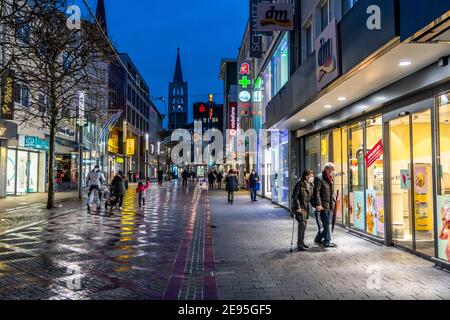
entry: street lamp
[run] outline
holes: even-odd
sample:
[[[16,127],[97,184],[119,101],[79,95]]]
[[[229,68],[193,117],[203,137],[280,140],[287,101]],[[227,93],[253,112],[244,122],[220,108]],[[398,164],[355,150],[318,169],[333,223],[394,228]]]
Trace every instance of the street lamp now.
[[[149,178],[148,177],[148,173],[149,159],[149,135],[147,132],[145,135],[145,150],[146,148],[145,157],[145,166],[144,164],[145,172],[145,179]]]

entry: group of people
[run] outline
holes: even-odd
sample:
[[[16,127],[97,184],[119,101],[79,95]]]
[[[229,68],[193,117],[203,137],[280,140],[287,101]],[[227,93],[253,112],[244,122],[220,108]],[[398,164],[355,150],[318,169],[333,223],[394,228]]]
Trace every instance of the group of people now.
[[[196,174],[195,170],[190,171],[186,170],[185,169],[182,173],[183,186],[187,186],[188,180],[190,177],[192,180],[192,182],[195,182],[197,178],[197,174]]]
[[[336,207],[336,200],[334,196],[334,177],[335,167],[333,163],[327,163],[320,174],[315,177],[313,170],[305,170],[301,178],[295,186],[292,197],[293,202],[292,209],[292,215],[298,222],[297,250],[304,251],[309,248],[304,239],[311,208],[315,210],[316,221],[318,226],[318,232],[313,242],[322,245],[327,248],[336,246],[331,241],[331,230],[330,225],[332,225]]]
[[[123,204],[124,196],[128,189],[128,181],[122,171],[118,171],[111,182],[110,187],[101,188],[106,184],[106,180],[99,166],[95,166],[93,170],[88,174],[87,181],[89,188],[87,200],[87,207],[89,212],[95,200],[96,204],[96,207],[99,212],[102,200],[105,200],[105,209],[112,208],[110,209],[118,208],[119,210],[123,210]],[[143,182],[139,182],[136,189],[136,193],[138,193],[138,203],[140,208],[145,205],[145,193],[150,185],[149,179],[146,179],[145,184]]]
[[[209,170],[207,176],[210,190],[214,190],[215,185],[217,184],[218,189],[221,190],[222,188],[222,184],[224,181],[224,174],[222,171],[218,171],[214,169],[215,170]]]

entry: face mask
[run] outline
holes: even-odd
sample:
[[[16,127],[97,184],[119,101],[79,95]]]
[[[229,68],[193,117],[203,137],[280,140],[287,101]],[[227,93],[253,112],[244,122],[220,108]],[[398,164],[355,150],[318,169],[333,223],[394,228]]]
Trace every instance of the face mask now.
[[[312,177],[308,179],[309,184],[310,183],[314,183],[315,178],[313,177]]]

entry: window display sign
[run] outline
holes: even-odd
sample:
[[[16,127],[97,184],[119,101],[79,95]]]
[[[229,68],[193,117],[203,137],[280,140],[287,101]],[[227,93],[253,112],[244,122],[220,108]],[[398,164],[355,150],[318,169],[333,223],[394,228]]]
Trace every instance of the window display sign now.
[[[126,155],[129,156],[135,155],[135,139],[127,139],[126,144]]]
[[[354,204],[353,208],[354,222],[354,227],[357,229],[364,231],[365,229],[365,224],[364,220],[365,218],[365,198],[364,191],[355,191],[353,194]]]
[[[433,230],[433,208],[432,199],[433,197],[431,188],[429,185],[428,181],[430,181],[431,175],[431,164],[416,164],[414,167],[414,190],[415,196],[414,198],[415,202],[414,206],[415,216],[415,226],[416,230],[421,231],[429,231]]]
[[[371,167],[383,154],[383,143],[381,139],[370,151],[369,150],[366,156],[366,164],[367,168]]]
[[[337,32],[337,24],[335,18],[325,29],[315,42],[316,62],[316,80],[318,89],[321,90],[339,76],[339,66]]]
[[[410,177],[409,170],[401,169],[403,170],[400,170],[401,189],[404,190],[409,190],[410,188]]]
[[[384,199],[382,195],[377,195],[377,192],[374,190],[366,190],[366,197],[367,213],[366,217],[367,223],[367,232],[372,235],[376,236],[384,233]]]
[[[438,258],[446,261],[450,262],[450,196],[446,195],[447,196],[437,195],[437,209],[438,215],[437,219],[438,233]]]

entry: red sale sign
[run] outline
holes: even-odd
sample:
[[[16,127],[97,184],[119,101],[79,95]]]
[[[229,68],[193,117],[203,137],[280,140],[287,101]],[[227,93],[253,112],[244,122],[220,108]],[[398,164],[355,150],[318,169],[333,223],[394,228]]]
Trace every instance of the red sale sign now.
[[[374,164],[380,157],[382,154],[383,156],[383,143],[381,139],[367,154],[365,158],[366,162],[366,167],[368,168]]]

